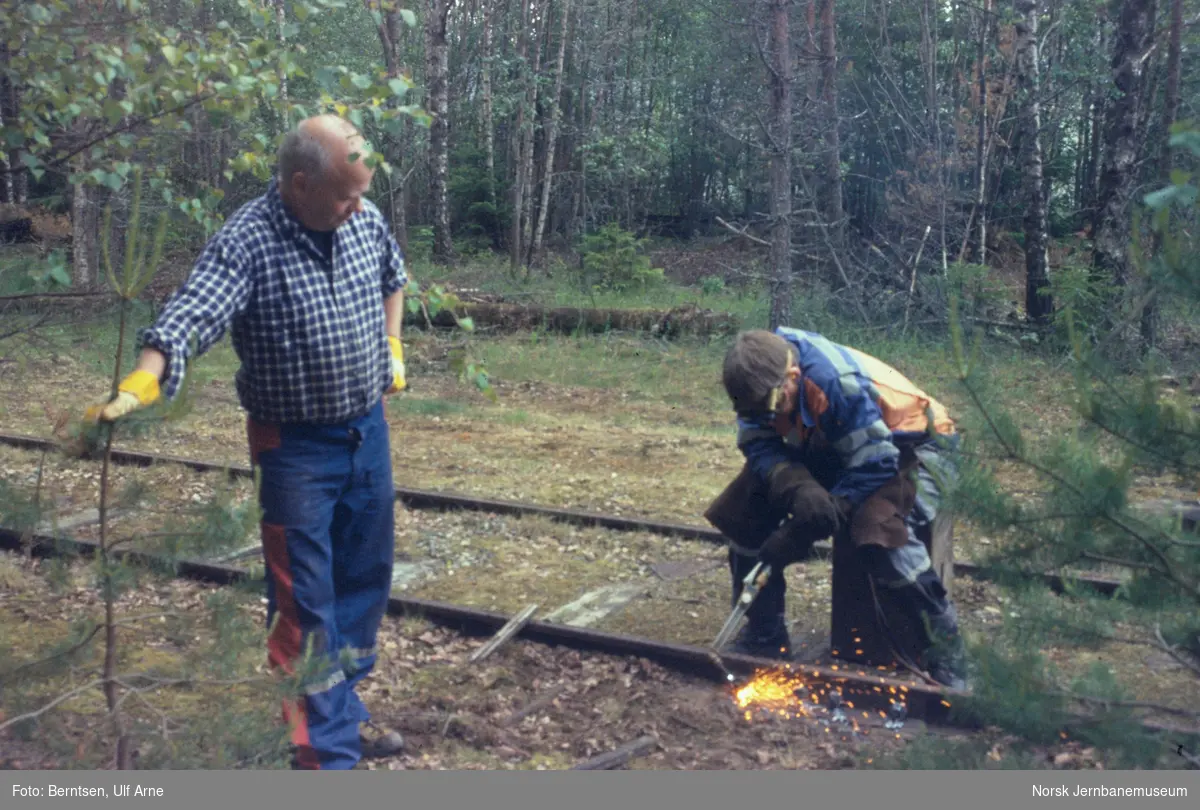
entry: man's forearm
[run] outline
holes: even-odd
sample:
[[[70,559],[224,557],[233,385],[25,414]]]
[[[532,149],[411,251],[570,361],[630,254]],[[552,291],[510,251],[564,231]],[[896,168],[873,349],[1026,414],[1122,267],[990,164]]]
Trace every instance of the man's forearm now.
[[[154,348],[146,347],[140,353],[134,370],[146,371],[154,375],[156,379],[161,381],[167,366],[167,358],[163,353]]]
[[[404,310],[404,296],[403,291],[397,291],[384,300],[385,324],[386,331],[389,336],[400,338],[401,334]]]

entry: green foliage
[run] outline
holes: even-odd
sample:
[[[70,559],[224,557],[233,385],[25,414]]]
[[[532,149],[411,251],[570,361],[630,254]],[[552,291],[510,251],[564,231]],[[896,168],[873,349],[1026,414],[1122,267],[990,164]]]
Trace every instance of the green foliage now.
[[[1119,291],[1109,278],[1098,276],[1088,266],[1070,264],[1057,268],[1050,276],[1050,293],[1057,305],[1053,317],[1056,334],[1061,344],[1069,346],[1072,330],[1093,344],[1098,341],[1103,330],[1111,326],[1112,301],[1118,300]]]
[[[717,295],[724,291],[726,286],[724,280],[718,276],[705,276],[701,281],[701,290],[706,295]]]
[[[664,270],[652,267],[649,258],[643,254],[647,240],[637,238],[614,223],[608,223],[597,233],[585,235],[582,249],[584,282],[587,287],[620,291],[643,290],[663,284]]]
[[[458,327],[469,333],[474,331],[474,320],[469,317],[459,317],[453,309],[462,303],[457,296],[440,285],[435,285],[423,290],[415,279],[410,279],[406,289],[406,306],[411,314],[422,313],[427,323],[431,323],[433,318],[440,312],[444,310],[450,313]],[[451,369],[458,375],[460,380],[473,385],[490,401],[497,401],[498,397],[491,383],[487,367],[472,355],[469,345],[452,350],[450,358]]]
[[[1073,388],[1077,427],[1033,441],[1001,404],[1003,400],[967,352],[964,331],[956,316],[951,324],[960,383],[974,405],[980,432],[964,449],[963,475],[951,497],[954,506],[993,537],[1002,537],[979,560],[1005,590],[1005,626],[974,652],[974,696],[956,709],[1031,741],[1049,744],[1060,731],[1103,750],[1111,767],[1164,767],[1176,745],[1195,745],[1143,726],[1131,684],[1119,681],[1112,668],[1098,659],[1088,672],[1069,681],[1034,651],[1052,646],[1075,653],[1113,643],[1155,646],[1187,663],[1200,649],[1200,538],[1169,508],[1139,502],[1132,492],[1141,475],[1171,474],[1186,491],[1200,491],[1200,415],[1190,400],[1164,392],[1154,365],[1147,363],[1136,375],[1122,374],[1108,363],[1089,332],[1104,321],[1104,293],[1084,268],[1065,268],[1057,273],[1055,297],[1063,306],[1059,327],[1072,351],[1062,381]],[[1194,302],[1200,300],[1199,250],[1194,233],[1181,225],[1193,216],[1198,196],[1187,189],[1191,176],[1177,172],[1172,187],[1145,197],[1163,248],[1150,262],[1153,280]],[[1039,481],[1035,494],[1007,495],[995,476],[1001,462],[1025,470]],[[1115,594],[1103,595],[1071,578],[1072,573],[1100,570],[1106,576],[1125,576]],[[1063,594],[1052,594],[1036,575],[1058,571],[1065,579]],[[1183,132],[1176,132],[1176,143],[1193,145]],[[1200,659],[1191,659],[1193,671],[1200,673]]]
[[[999,752],[989,739],[971,739],[947,738],[940,735],[925,735],[915,739],[897,751],[863,763],[868,769],[885,770],[1034,770],[1046,767],[1032,753],[1023,750]]]
[[[337,64],[325,64],[310,76],[301,66],[307,53],[295,40],[305,30],[319,40],[324,15],[345,5],[341,0],[302,0],[289,4],[290,20],[283,31],[292,44],[281,50],[274,6],[265,0],[234,0],[213,30],[198,33],[166,25],[145,0],[120,0],[102,7],[63,0],[0,0],[0,31],[21,32],[20,44],[0,66],[0,74],[22,89],[18,116],[5,118],[0,129],[0,156],[14,158],[36,180],[51,172],[67,181],[119,191],[132,180],[136,166],[144,166],[152,190],[173,208],[210,231],[219,223],[217,209],[225,193],[220,188],[181,189],[172,175],[170,150],[162,150],[163,136],[192,133],[193,110],[201,110],[212,124],[226,127],[259,119],[264,108],[282,122],[322,111],[336,112],[363,126],[369,124],[390,132],[407,120],[428,121],[428,115],[415,106],[400,104],[411,85],[406,78],[388,78],[381,68],[359,73]],[[262,179],[269,175],[275,140],[255,126],[239,144],[224,170],[227,181],[246,173]],[[299,104],[291,96],[285,108],[280,91],[284,81],[311,79],[313,94]],[[120,20],[120,36],[96,35],[115,17]],[[366,159],[390,172],[376,153]]]
[[[456,237],[483,244],[499,245],[501,241],[503,231],[507,226],[510,212],[502,200],[498,199],[495,180],[488,175],[485,156],[481,148],[469,143],[463,143],[456,146],[449,160],[450,169],[447,188],[452,222],[456,232]]]
[[[139,534],[120,536],[110,522],[112,506],[144,511],[145,486],[128,486],[115,498],[109,479],[113,438],[132,423],[120,421],[79,426],[80,444],[64,446],[68,452],[102,454],[99,539],[88,560],[67,553],[43,566],[51,587],[74,597],[81,587],[94,593],[104,610],[94,611],[94,600],[69,621],[62,635],[46,644],[10,648],[0,667],[0,694],[5,702],[0,727],[33,738],[83,767],[102,767],[115,761],[118,767],[227,767],[278,763],[286,750],[284,730],[266,714],[285,697],[296,694],[323,664],[310,651],[291,676],[246,675],[259,667],[246,665],[249,652],[261,654],[264,632],[251,626],[247,592],[230,591],[212,596],[205,613],[168,608],[152,613],[125,607],[131,594],[151,581],[173,577],[179,559],[207,555],[239,541],[255,529],[259,516],[256,497],[239,505],[230,489],[190,514],[180,510],[167,519],[155,542]],[[115,267],[108,238],[112,209],[106,210],[103,260],[109,284],[121,302],[117,344],[113,361],[113,394],[122,374],[130,308],[159,267],[167,214],[163,213],[151,236],[141,227],[142,169],[135,166],[132,205],[123,261]],[[0,481],[0,523],[32,533],[45,520],[53,526],[39,476],[30,493]],[[65,728],[52,711],[64,701],[54,690],[94,705],[103,697],[104,711],[79,715],[91,745],[78,744],[79,727]],[[175,653],[145,654],[132,663],[126,646],[150,626],[156,626],[176,647]],[[235,686],[253,708],[237,712],[229,701],[220,712],[183,711],[189,702],[229,696]],[[140,551],[162,552],[147,563],[124,553],[140,542]],[[135,747],[143,759],[134,764],[130,756]],[[164,420],[179,412],[168,409],[158,415]],[[174,717],[183,712],[192,717],[184,723]],[[80,686],[79,671],[89,674]]]
[[[952,297],[957,299],[961,314],[965,316],[990,318],[1003,309],[1010,298],[1010,293],[989,266],[962,262],[956,262],[948,265],[944,277],[936,276],[931,277],[928,282],[939,288],[943,301]]]

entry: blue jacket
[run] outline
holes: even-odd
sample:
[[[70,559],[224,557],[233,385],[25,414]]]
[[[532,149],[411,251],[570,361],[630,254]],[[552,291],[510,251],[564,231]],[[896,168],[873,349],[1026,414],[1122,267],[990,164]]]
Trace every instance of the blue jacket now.
[[[926,444],[937,435],[953,435],[956,427],[943,406],[890,366],[855,349],[835,343],[818,334],[780,326],[774,332],[790,342],[801,370],[800,389],[795,410],[791,414],[757,415],[739,414],[737,444],[751,466],[763,479],[779,463],[795,458],[794,448],[803,447],[812,434],[821,434],[841,462],[831,493],[858,505],[898,472],[901,444]]]

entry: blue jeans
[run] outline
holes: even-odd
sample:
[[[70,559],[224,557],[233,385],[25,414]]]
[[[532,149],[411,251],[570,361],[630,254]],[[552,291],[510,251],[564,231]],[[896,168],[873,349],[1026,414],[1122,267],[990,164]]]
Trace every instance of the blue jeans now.
[[[261,527],[268,588],[268,664],[290,674],[311,645],[313,654],[320,657],[320,671],[305,684],[303,695],[284,703],[284,717],[292,725],[293,766],[304,769],[352,769],[362,757],[359,724],[371,718],[353,689],[372,669],[376,661],[376,637],[390,594],[394,548],[394,497],[389,434],[381,402],[363,416],[337,425],[264,424],[249,418],[247,427],[252,462],[261,470],[260,504],[263,511]]]

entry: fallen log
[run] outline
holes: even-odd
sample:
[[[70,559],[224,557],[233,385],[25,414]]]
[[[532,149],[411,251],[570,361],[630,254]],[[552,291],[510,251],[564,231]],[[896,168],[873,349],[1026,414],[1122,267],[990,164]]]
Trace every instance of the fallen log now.
[[[648,333],[659,337],[675,337],[685,334],[704,336],[734,334],[740,326],[739,318],[731,314],[685,305],[666,310],[642,309],[616,309],[569,307],[549,307],[496,302],[471,302],[458,303],[455,314],[460,318],[470,317],[477,328],[503,332],[534,330],[540,329],[560,333],[600,333],[611,331]],[[455,315],[443,309],[429,320],[435,327],[452,327],[456,325]],[[406,314],[406,323],[416,326],[426,326],[426,316],[419,312]]]

